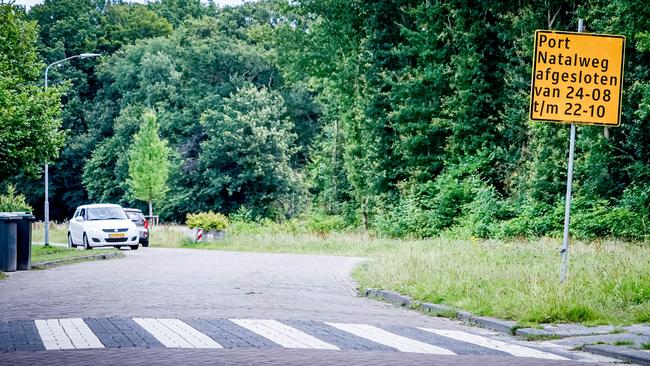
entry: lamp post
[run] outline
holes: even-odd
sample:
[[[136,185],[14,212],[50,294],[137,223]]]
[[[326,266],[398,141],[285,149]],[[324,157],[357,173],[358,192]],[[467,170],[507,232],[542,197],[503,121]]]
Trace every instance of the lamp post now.
[[[44,169],[45,177],[45,183],[44,194],[45,198],[44,207],[44,246],[49,246],[49,192],[48,188],[49,184],[48,162],[46,160]],[[45,70],[45,89],[49,88],[48,87],[48,74],[50,67],[57,65],[75,58],[80,58],[80,59],[96,57],[100,56],[100,54],[94,53],[81,53],[83,54],[76,55],[60,60],[54,62],[48,65]]]

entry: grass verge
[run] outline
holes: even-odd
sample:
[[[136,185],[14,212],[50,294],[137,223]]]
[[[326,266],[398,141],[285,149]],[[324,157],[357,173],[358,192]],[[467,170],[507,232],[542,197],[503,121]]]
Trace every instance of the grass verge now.
[[[50,246],[46,247],[39,245],[32,245],[32,255],[31,259],[32,263],[39,263],[71,258],[75,258],[88,256],[99,253],[99,252],[81,250]],[[107,250],[101,250],[101,253],[106,253],[117,252],[116,248]]]
[[[563,286],[558,283],[558,243],[551,240],[528,242],[465,241],[437,239],[433,240],[396,243],[393,249],[378,255],[355,272],[354,276],[362,287],[374,287],[394,290],[411,296],[417,300],[450,305],[481,315],[514,320],[524,323],[551,323],[572,322],[590,325],[642,323],[650,320],[650,247],[613,242],[596,245],[581,243],[572,243],[569,279]]]
[[[6,276],[3,272],[2,272],[0,272],[0,280],[1,280],[7,277]]]
[[[227,235],[224,239],[211,243],[184,243],[183,247],[193,248],[257,252],[336,255],[353,256],[370,256],[391,251],[391,247],[398,241],[386,239],[369,239],[367,235],[357,233],[341,234],[332,234],[326,237],[310,234],[288,234],[284,233],[272,234],[258,234],[236,233]]]
[[[49,229],[49,243],[67,243],[67,224],[57,224],[53,222],[50,222]],[[44,242],[44,224],[41,222],[35,222],[32,226],[32,240],[35,242]]]

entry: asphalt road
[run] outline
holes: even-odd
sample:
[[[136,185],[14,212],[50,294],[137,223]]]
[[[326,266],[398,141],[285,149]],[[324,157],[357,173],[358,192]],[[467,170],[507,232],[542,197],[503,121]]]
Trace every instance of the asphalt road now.
[[[603,362],[609,360],[591,355],[519,340],[443,318],[436,318],[357,296],[354,283],[348,275],[361,258],[303,255],[248,253],[171,249],[143,248],[137,251],[127,251],[125,259],[80,263],[47,270],[11,273],[0,285],[0,364],[30,364],[39,363],[72,365],[97,364],[183,364],[183,360],[192,360],[191,364],[249,364],[290,365],[353,364],[446,365],[450,364],[513,365],[579,365],[578,361]]]

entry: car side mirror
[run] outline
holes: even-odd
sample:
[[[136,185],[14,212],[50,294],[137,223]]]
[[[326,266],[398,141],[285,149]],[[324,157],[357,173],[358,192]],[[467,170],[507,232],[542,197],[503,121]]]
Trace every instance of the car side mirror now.
[[[76,219],[76,221],[84,221],[84,220],[83,216],[78,216]]]

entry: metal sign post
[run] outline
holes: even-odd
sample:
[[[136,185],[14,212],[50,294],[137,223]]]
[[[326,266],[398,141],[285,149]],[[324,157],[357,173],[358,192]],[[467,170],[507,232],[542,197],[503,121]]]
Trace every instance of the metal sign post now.
[[[568,275],[568,259],[570,218],[574,156],[576,132],[576,124],[616,127],[621,123],[622,91],[625,51],[625,37],[620,35],[594,34],[584,33],[583,19],[578,19],[578,32],[568,32],[545,30],[536,30],[531,87],[530,120],[551,122],[570,123],[570,135],[563,242],[561,250],[560,282],[564,283]]]
[[[568,163],[567,184],[565,206],[565,210],[564,231],[562,248],[560,251],[561,257],[560,278],[560,282],[564,283],[566,279],[568,270],[568,259],[569,237],[570,214],[572,194],[572,184],[573,166],[576,129],[575,124],[570,124],[570,135],[569,154]],[[580,24],[582,24],[582,20],[580,20]]]
[[[563,244],[560,252],[561,256],[560,277],[560,282],[564,283],[566,279],[568,270],[568,260],[569,238],[570,214],[572,194],[572,180],[574,156],[575,142],[576,128],[574,123],[571,123],[570,128],[570,137],[568,162],[567,183],[565,205],[565,216],[564,223]],[[578,32],[583,32],[583,19],[578,19]]]

